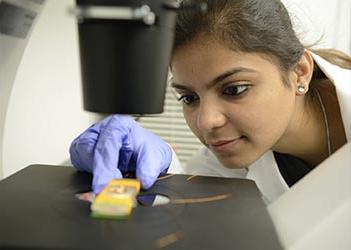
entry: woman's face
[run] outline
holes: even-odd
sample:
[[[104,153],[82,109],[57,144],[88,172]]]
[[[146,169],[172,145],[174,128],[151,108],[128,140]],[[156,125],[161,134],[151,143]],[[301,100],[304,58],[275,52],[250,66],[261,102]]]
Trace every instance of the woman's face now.
[[[268,150],[274,146],[286,131],[292,117],[295,104],[295,90],[284,85],[280,72],[274,63],[260,54],[235,52],[215,42],[204,42],[195,41],[176,50],[172,59],[173,86],[183,104],[183,110],[186,121],[192,131],[216,156],[223,165],[232,168],[239,168],[246,167],[252,163]]]

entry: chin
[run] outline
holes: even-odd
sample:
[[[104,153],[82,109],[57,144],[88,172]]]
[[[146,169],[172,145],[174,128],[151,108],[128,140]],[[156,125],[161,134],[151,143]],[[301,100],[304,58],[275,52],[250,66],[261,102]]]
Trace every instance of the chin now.
[[[246,162],[242,160],[234,159],[236,160],[229,158],[222,158],[217,157],[217,158],[219,161],[224,167],[233,169],[246,168],[249,166],[250,166],[251,162],[249,163]]]
[[[237,169],[246,168],[252,164],[254,162],[252,161],[248,161],[244,159],[236,156],[237,157],[230,157],[216,156],[220,163],[225,167],[231,169]]]

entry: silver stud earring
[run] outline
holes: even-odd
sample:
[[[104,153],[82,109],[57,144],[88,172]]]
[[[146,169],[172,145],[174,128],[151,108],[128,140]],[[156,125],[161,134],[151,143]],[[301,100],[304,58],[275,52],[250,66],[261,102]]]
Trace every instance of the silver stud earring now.
[[[298,87],[298,91],[300,94],[304,94],[306,91],[306,87],[303,85],[299,85]]]

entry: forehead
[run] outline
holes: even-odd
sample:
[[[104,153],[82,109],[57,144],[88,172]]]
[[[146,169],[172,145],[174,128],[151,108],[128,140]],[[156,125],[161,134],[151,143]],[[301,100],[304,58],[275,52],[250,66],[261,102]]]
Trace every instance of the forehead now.
[[[270,57],[264,54],[258,53],[251,53],[232,50],[225,46],[215,41],[202,41],[198,39],[176,49],[173,55],[171,63],[173,76],[176,82],[183,83],[187,83],[206,82],[228,70],[235,68],[248,68],[258,72],[259,73],[274,73],[279,74],[278,68]]]

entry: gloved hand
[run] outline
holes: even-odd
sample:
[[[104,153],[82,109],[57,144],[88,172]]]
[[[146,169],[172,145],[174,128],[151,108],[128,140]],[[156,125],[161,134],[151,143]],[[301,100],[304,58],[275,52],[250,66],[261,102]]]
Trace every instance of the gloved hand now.
[[[89,128],[73,141],[70,147],[70,155],[72,164],[79,170],[83,171],[87,171],[93,174],[93,181],[92,186],[94,193],[99,194],[111,179],[117,178],[123,178],[123,173],[130,172],[135,172],[136,178],[140,180],[143,188],[150,188],[156,180],[160,173],[166,172],[172,160],[172,151],[169,145],[157,136],[146,130],[139,125],[131,117],[119,115],[113,115],[93,125]]]

